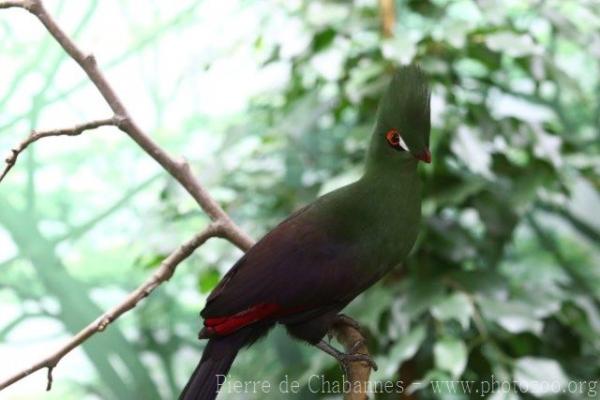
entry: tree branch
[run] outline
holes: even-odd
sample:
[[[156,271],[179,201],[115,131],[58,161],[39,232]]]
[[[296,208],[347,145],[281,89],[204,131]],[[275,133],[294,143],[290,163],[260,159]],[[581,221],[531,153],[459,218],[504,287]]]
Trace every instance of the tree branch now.
[[[108,325],[133,308],[142,300],[155,290],[159,285],[170,279],[178,265],[209,239],[220,234],[222,227],[219,223],[213,222],[204,230],[182,245],[165,258],[159,267],[145,282],[132,292],[120,303],[102,315],[83,329],[60,348],[50,355],[27,368],[0,382],[0,391],[34,372],[44,368],[48,368],[48,383],[47,390],[51,389],[51,371],[64,356],[95,334],[104,331]]]
[[[11,0],[7,0],[5,1],[0,1],[0,9],[4,9],[16,7],[23,8],[27,9],[29,5],[29,1],[21,1],[17,0],[9,1]]]
[[[370,355],[364,335],[361,331],[355,324],[353,320],[347,319],[344,323],[344,318],[340,318],[331,328],[331,333],[336,339],[340,343],[344,346],[346,352],[354,351],[361,354]],[[350,363],[351,365],[347,372],[348,373],[347,380],[352,383],[349,391],[344,391],[344,400],[364,400],[368,399],[368,382],[371,371],[371,365],[365,362],[359,362]],[[355,346],[359,343],[358,347]]]
[[[115,117],[105,119],[87,122],[70,128],[64,128],[38,132],[32,131],[28,137],[17,146],[11,150],[11,154],[5,159],[6,166],[0,175],[0,183],[2,181],[15,164],[19,155],[31,144],[43,138],[54,136],[77,136],[88,130],[96,129],[103,126],[116,126],[118,122]]]
[[[380,15],[381,25],[381,33],[384,38],[392,38],[394,35],[394,29],[396,17],[395,12],[396,12],[394,0],[379,0]]]
[[[19,7],[26,9],[39,19],[49,32],[73,60],[77,62],[98,90],[115,115],[110,122],[128,135],[150,156],[175,178],[196,201],[213,222],[204,230],[167,257],[153,275],[134,291],[122,302],[95,320],[77,334],[62,347],[49,356],[0,383],[1,390],[34,372],[44,368],[48,368],[48,391],[52,383],[52,370],[65,355],[95,334],[104,330],[109,324],[134,307],[157,287],[172,276],[178,264],[189,256],[210,237],[222,237],[246,252],[255,242],[242,230],[237,226],[194,176],[188,163],[184,161],[177,161],[173,158],[144,133],[132,118],[116,93],[99,68],[94,57],[90,54],[85,54],[56,23],[46,10],[41,0],[23,0],[21,1],[0,1],[0,8]],[[359,340],[365,340],[359,330],[348,324],[338,324],[331,328],[333,335],[343,344],[347,351]],[[363,380],[368,379],[370,368],[362,363],[353,363],[349,378]],[[364,399],[367,395],[362,390],[345,394],[346,400]],[[360,350],[368,354],[365,345]]]
[[[173,158],[144,133],[130,115],[120,99],[99,68],[94,56],[83,52],[58,25],[46,10],[41,0],[29,0],[20,2],[11,3],[13,7],[22,7],[38,18],[48,31],[76,63],[81,67],[100,93],[113,112],[118,122],[117,126],[131,138],[150,156],[175,178],[213,220],[219,220],[229,232],[231,241],[239,248],[248,247],[254,242],[249,236],[239,229],[228,229],[228,226],[233,226],[233,222],[221,207],[208,193],[194,176],[189,165],[186,161],[177,161]],[[2,1],[0,4],[9,4]]]
[[[188,163],[184,161],[178,161],[174,159],[146,135],[132,118],[120,99],[99,68],[93,55],[83,53],[56,23],[49,14],[40,0],[31,0],[31,6],[27,9],[39,19],[48,31],[63,48],[81,67],[98,90],[120,122],[118,127],[127,134],[149,155],[173,176],[197,202],[206,213],[214,220],[220,220],[226,225],[233,225],[231,219],[201,185],[194,176]],[[241,248],[250,246],[253,240],[243,232],[239,230],[230,229],[230,238],[236,246]]]

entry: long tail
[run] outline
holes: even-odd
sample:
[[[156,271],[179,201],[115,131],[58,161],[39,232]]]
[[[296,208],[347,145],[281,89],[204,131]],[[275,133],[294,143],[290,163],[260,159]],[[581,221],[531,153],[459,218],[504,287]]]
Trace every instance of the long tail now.
[[[200,361],[178,399],[183,400],[213,400],[217,397],[218,391],[234,360],[238,352],[243,346],[252,342],[257,334],[250,329],[246,328],[224,337],[213,338],[208,341]]]

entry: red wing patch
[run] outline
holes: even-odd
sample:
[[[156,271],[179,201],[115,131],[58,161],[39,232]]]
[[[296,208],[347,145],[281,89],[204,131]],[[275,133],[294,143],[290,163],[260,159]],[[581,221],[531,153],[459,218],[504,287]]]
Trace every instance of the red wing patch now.
[[[204,321],[205,328],[208,334],[225,335],[229,334],[241,328],[263,319],[280,314],[281,307],[279,305],[271,303],[263,303],[229,316],[221,317],[209,318]]]

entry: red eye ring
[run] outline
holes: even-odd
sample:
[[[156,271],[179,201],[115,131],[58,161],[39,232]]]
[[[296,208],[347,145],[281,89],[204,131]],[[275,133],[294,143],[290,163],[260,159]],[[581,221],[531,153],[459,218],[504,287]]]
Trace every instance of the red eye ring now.
[[[399,132],[395,129],[390,129],[386,134],[386,138],[389,144],[394,147],[398,147],[400,142],[400,136]]]

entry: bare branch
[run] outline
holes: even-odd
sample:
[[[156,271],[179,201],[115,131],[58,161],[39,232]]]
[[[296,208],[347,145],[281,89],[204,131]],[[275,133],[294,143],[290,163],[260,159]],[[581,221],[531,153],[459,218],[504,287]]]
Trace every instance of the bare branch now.
[[[54,136],[77,136],[88,130],[96,129],[103,126],[116,126],[118,122],[115,117],[93,121],[77,125],[73,127],[38,132],[32,131],[28,137],[16,147],[11,150],[11,154],[5,159],[6,166],[0,175],[0,183],[15,164],[19,155],[31,144],[43,138]]]
[[[159,267],[145,282],[132,292],[120,303],[102,315],[83,329],[60,348],[50,355],[31,366],[0,382],[0,391],[36,371],[48,367],[48,379],[47,390],[51,389],[52,379],[51,371],[65,355],[80,345],[96,333],[104,331],[108,325],[133,308],[142,300],[155,290],[162,283],[170,279],[178,265],[187,258],[199,247],[206,242],[209,238],[217,236],[221,233],[222,224],[213,222],[204,230],[182,245],[165,258]]]
[[[44,368],[48,368],[48,390],[52,387],[52,370],[64,356],[95,334],[102,331],[113,321],[134,307],[157,287],[172,276],[178,264],[190,255],[209,238],[217,236],[224,238],[246,252],[255,243],[242,229],[237,226],[194,176],[188,163],[174,159],[146,135],[132,118],[116,93],[99,68],[94,57],[81,51],[65,32],[60,28],[46,10],[41,0],[0,1],[0,8],[19,7],[26,9],[36,16],[60,45],[80,66],[96,87],[115,115],[111,122],[128,135],[151,157],[156,161],[180,183],[213,221],[208,228],[184,244],[165,259],[155,273],[118,305],[101,316],[78,333],[62,347],[49,356],[0,383],[1,390],[34,372]],[[348,344],[364,339],[359,331],[353,327],[341,324],[332,328],[332,332],[341,343],[348,348]],[[365,381],[370,373],[370,368],[360,363],[354,363],[349,378]],[[347,394],[344,398],[353,400],[357,398]],[[360,351],[367,352],[365,345]]]
[[[385,38],[392,38],[394,35],[394,29],[396,17],[395,13],[396,13],[394,0],[379,0],[381,27],[382,36]]]
[[[53,381],[53,377],[52,373],[54,368],[56,367],[52,366],[47,368],[47,382],[46,391],[50,391],[52,386]]]
[[[16,7],[23,8],[27,9],[29,6],[29,1],[23,1],[15,0],[9,1],[11,0],[7,0],[5,1],[0,1],[0,9],[4,9]]]
[[[233,222],[216,201],[211,197],[203,186],[197,180],[187,162],[174,159],[141,130],[137,123],[133,120],[120,99],[99,68],[93,55],[84,53],[57,24],[47,11],[41,0],[28,0],[31,4],[27,9],[41,21],[48,31],[63,48],[80,66],[96,87],[111,109],[119,120],[118,127],[127,134],[150,156],[156,161],[178,181],[210,217],[214,221],[219,220],[225,226],[234,226]],[[252,243],[252,239],[241,230],[229,229],[229,240],[239,248],[249,247]]]

